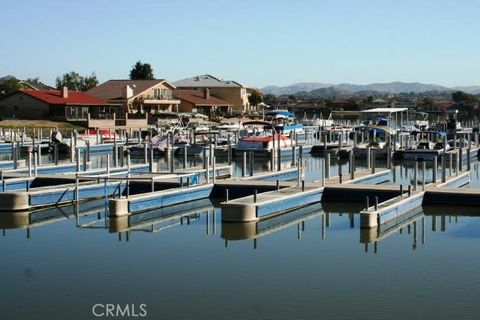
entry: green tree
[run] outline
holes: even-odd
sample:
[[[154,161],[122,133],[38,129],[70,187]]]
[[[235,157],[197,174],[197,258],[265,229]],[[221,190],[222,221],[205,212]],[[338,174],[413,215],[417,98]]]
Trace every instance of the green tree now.
[[[276,97],[274,94],[264,94],[266,95],[262,95],[263,101],[264,102],[269,105],[271,105],[274,101],[275,103]]]
[[[99,82],[96,76],[95,72],[92,72],[90,76],[83,77],[83,80],[81,86],[81,91],[87,91],[97,86],[98,86]]]
[[[79,75],[77,72],[72,71],[64,74],[60,77],[56,77],[56,85],[57,89],[62,89],[60,88],[66,87],[70,90],[81,91],[87,91],[92,88],[98,85],[98,80],[94,72],[89,76],[84,77]]]
[[[452,100],[455,102],[462,102],[473,103],[477,102],[477,98],[473,95],[461,91],[457,91],[452,93]]]
[[[263,101],[261,93],[258,89],[253,89],[248,97],[248,100],[251,106],[256,106],[262,102]]]
[[[420,103],[420,109],[425,111],[429,110],[433,110],[435,106],[435,101],[433,97],[426,97],[422,99]]]
[[[61,88],[66,87],[70,90],[81,91],[81,89],[83,82],[83,77],[82,77],[76,72],[72,71],[64,74],[60,77],[56,77],[56,88],[59,89],[63,89]]]
[[[24,81],[31,83],[37,84],[41,84],[40,79],[39,77],[34,77],[36,78],[28,78]]]
[[[132,68],[130,72],[130,79],[133,80],[152,80],[154,79],[153,70],[150,64],[146,63],[142,63],[141,61],[137,61],[135,65]]]
[[[21,85],[19,81],[16,78],[12,77],[6,80],[5,80],[0,83],[0,97],[2,97],[14,92],[15,92],[21,89]]]

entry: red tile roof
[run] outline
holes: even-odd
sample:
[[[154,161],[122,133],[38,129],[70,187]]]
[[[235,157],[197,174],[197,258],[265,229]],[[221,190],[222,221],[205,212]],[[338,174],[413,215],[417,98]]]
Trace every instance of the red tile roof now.
[[[45,102],[49,104],[57,104],[66,105],[64,104],[73,105],[101,105],[108,104],[103,100],[89,95],[83,92],[72,91],[68,90],[68,98],[63,98],[61,91],[57,90],[18,90],[22,93],[37,99]]]
[[[173,96],[179,99],[201,106],[232,106],[232,104],[226,101],[219,98],[215,97],[210,94],[209,99],[205,99],[203,91],[197,90],[180,90],[178,89],[173,91]]]

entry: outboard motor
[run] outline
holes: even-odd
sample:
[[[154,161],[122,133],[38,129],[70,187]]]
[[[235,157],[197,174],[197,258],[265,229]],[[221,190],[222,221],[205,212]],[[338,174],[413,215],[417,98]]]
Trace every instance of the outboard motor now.
[[[52,132],[51,139],[51,143],[54,144],[58,144],[62,142],[62,133],[61,135],[60,131],[55,130]]]

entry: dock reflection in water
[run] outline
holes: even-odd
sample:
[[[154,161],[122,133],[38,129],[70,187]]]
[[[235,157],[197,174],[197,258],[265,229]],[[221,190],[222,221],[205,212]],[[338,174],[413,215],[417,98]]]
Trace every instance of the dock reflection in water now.
[[[108,296],[112,302],[146,303],[152,319],[222,319],[228,314],[229,319],[295,319],[300,308],[304,319],[334,318],[351,319],[403,319],[407,318],[470,319],[478,315],[476,298],[480,292],[480,279],[474,271],[479,262],[475,249],[480,245],[480,219],[475,208],[427,206],[396,222],[367,233],[359,227],[359,215],[364,203],[326,203],[302,208],[267,220],[244,224],[221,223],[221,210],[215,208],[208,199],[142,213],[119,219],[109,219],[103,201],[80,203],[78,216],[74,205],[22,214],[0,214],[0,224],[5,236],[0,238],[2,254],[2,284],[4,289],[0,290],[0,303],[6,319],[52,318],[51,300],[56,302],[55,314],[60,318],[89,319],[91,306]],[[29,308],[20,308],[17,301],[28,298]],[[378,247],[365,253],[364,245]],[[29,240],[25,241],[24,230],[29,230]],[[125,288],[134,293],[125,298]],[[425,304],[430,306],[428,311],[423,312]],[[183,307],[187,299],[190,308]]]

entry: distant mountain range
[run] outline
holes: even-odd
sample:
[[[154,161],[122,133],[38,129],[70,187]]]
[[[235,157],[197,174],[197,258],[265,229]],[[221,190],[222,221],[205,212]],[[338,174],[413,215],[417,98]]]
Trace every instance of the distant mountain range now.
[[[480,86],[466,86],[448,87],[432,84],[425,84],[416,82],[410,83],[401,82],[381,83],[376,83],[364,85],[360,85],[345,83],[334,85],[336,84],[331,84],[311,82],[302,82],[286,86],[268,86],[261,89],[264,94],[285,95],[295,94],[299,92],[311,93],[320,96],[329,96],[337,94],[349,94],[361,92],[373,92],[399,94],[400,93],[411,93],[409,92],[419,93],[431,91],[462,91],[473,94],[480,94]]]

